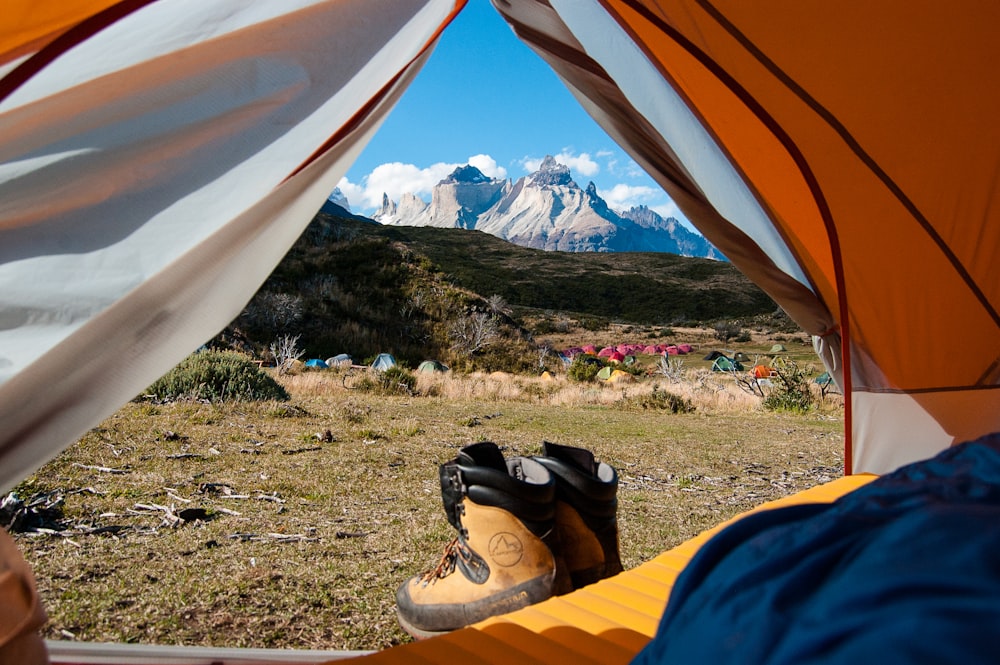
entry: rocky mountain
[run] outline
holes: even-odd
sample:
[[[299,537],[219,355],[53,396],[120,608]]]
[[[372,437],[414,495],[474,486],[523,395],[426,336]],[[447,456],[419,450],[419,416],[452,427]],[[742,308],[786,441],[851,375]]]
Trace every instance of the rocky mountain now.
[[[339,206],[350,213],[351,210],[350,205],[346,196],[338,186],[328,197],[328,201]]]
[[[382,207],[374,215],[375,221],[387,225],[474,229],[488,233],[518,245],[539,249],[572,252],[667,252],[680,255],[724,259],[712,245],[701,236],[690,231],[673,218],[664,218],[644,206],[621,213],[613,211],[600,196],[591,181],[584,190],[572,179],[569,168],[547,155],[536,173],[515,180],[491,179],[471,165],[461,166],[434,187],[430,204],[411,194],[404,194],[398,203],[384,196]]]

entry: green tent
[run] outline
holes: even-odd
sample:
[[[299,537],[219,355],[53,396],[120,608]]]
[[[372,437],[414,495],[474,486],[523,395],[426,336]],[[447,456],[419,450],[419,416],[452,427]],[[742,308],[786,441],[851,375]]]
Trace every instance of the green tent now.
[[[719,356],[714,362],[712,366],[712,371],[743,371],[744,369],[743,365],[737,360],[728,358],[727,356]]]
[[[599,371],[595,377],[601,380],[607,380],[611,377],[612,371],[611,366],[604,366]]]
[[[449,370],[447,366],[440,362],[435,360],[424,360],[418,367],[417,371],[424,373],[445,372]]]
[[[788,349],[781,344],[776,343],[770,348],[770,353],[775,353],[784,352]]]

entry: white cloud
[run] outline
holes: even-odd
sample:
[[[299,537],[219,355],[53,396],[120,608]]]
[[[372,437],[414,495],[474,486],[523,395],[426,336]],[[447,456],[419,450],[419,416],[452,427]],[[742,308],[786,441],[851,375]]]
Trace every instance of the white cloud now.
[[[554,156],[557,162],[567,165],[571,170],[584,176],[590,177],[595,175],[600,171],[600,167],[597,162],[592,159],[588,152],[577,155],[565,148],[562,152]]]
[[[543,158],[526,157],[519,161],[526,173],[532,173],[538,170],[543,160]]]
[[[663,191],[647,186],[634,186],[620,183],[613,186],[609,189],[599,189],[599,194],[608,204],[612,209],[620,211],[639,205],[648,205],[656,199],[663,196]]]
[[[640,166],[630,159],[627,164],[625,171],[628,176],[632,178],[639,178],[648,177],[648,175]]]
[[[667,200],[666,203],[650,206],[651,209],[665,219],[672,217],[681,221],[687,222],[685,217],[676,204],[671,200]]]
[[[587,153],[576,154],[568,148],[553,156],[556,162],[569,167],[572,172],[587,177],[591,177],[597,174],[600,170],[599,164]],[[525,157],[520,162],[527,173],[532,173],[538,170],[544,158],[530,157]]]
[[[449,175],[457,168],[466,164],[474,166],[490,178],[506,178],[508,172],[490,156],[485,154],[478,154],[469,157],[467,161],[461,164],[440,162],[424,167],[398,162],[385,163],[376,167],[358,183],[353,183],[343,177],[338,186],[348,199],[354,211],[364,213],[378,208],[382,205],[383,194],[387,194],[391,200],[398,202],[404,193],[410,193],[425,199],[429,199],[434,186]]]
[[[338,184],[338,187],[347,199],[353,211],[357,210],[360,206],[360,204],[364,197],[364,190],[361,186],[351,182],[344,176]]]
[[[498,165],[496,161],[491,156],[482,154],[470,156],[467,163],[479,169],[482,173],[488,177],[496,179],[505,179],[507,176],[507,170],[503,167]]]

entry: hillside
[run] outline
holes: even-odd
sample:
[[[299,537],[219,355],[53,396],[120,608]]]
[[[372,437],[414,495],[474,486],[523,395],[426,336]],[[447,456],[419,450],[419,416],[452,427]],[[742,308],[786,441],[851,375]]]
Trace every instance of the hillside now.
[[[666,253],[551,252],[517,246],[485,233],[460,229],[439,229],[424,227],[376,227],[375,234],[405,243],[415,251],[424,254],[462,286],[484,295],[499,294],[515,306],[559,311],[653,325],[747,317],[773,313],[776,309],[774,302],[729,263]]]
[[[591,328],[613,321],[659,326],[730,321],[771,315],[777,310],[773,302],[728,263],[659,253],[562,253],[523,248],[478,231],[415,227],[390,227],[320,212],[238,318],[215,341],[241,347],[265,357],[269,344],[284,336],[298,337],[298,346],[310,357],[323,358],[345,352],[360,361],[386,350],[412,366],[431,356],[458,368],[524,370],[531,361],[532,332],[524,322],[545,313],[584,322]],[[476,339],[484,320],[489,326],[485,341]]]

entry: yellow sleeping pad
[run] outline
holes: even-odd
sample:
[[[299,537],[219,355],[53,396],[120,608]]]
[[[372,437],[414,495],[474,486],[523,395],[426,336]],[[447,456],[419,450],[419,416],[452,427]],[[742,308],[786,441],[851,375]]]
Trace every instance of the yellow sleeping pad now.
[[[704,532],[637,567],[568,594],[552,598],[520,610],[488,619],[463,629],[430,639],[389,649],[357,659],[366,663],[499,664],[515,663],[521,665],[564,663],[576,665],[628,663],[654,635],[675,579],[704,542],[725,526],[749,513],[797,504],[831,502],[874,479],[874,475],[861,474],[844,477],[762,505]]]

